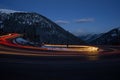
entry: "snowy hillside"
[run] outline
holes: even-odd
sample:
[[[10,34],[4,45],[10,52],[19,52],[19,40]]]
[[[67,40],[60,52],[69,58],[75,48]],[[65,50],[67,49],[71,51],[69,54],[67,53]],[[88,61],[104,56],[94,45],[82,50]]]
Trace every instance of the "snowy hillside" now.
[[[8,14],[12,13],[21,12],[19,11],[11,10],[5,9],[0,9],[0,13],[4,13]]]
[[[0,17],[0,23],[1,21],[0,26],[1,26],[0,30],[5,33],[15,33],[13,32],[17,33],[24,34],[24,38],[25,38],[33,42],[34,40],[34,42],[38,42],[43,43],[41,42],[52,44],[84,44],[84,41],[83,41],[77,37],[65,30],[59,26],[58,25],[47,18],[37,13],[28,12],[24,12],[9,10],[1,10]]]
[[[88,43],[100,37],[103,33],[99,34],[89,34],[78,36],[79,38],[87,42]]]
[[[91,44],[105,45],[120,45],[120,27],[116,28],[115,28],[106,33],[103,34],[103,35],[96,39],[92,41],[91,40]]]

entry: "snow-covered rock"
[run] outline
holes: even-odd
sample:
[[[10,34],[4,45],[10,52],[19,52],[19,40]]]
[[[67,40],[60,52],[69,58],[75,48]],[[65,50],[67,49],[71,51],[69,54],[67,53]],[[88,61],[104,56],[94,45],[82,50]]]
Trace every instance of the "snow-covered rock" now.
[[[0,13],[4,13],[8,14],[12,13],[21,12],[19,11],[11,10],[7,9],[0,9]]]
[[[0,29],[2,29],[4,27],[3,22],[4,21],[0,21]]]

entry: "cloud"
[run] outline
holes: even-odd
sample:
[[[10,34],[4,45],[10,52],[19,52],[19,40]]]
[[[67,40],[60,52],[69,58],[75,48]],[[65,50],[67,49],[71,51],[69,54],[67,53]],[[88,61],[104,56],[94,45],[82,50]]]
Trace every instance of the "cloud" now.
[[[58,20],[56,21],[55,22],[55,23],[60,24],[68,24],[69,22],[70,21]]]
[[[80,19],[76,19],[75,22],[78,23],[83,23],[94,22],[94,18],[82,18]]]

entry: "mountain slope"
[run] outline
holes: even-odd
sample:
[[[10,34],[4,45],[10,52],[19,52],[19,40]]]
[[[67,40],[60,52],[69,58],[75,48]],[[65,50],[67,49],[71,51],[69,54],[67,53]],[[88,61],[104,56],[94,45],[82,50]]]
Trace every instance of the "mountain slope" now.
[[[47,18],[37,13],[29,12],[24,12],[9,10],[2,10],[4,9],[0,10],[0,31],[6,33],[18,33],[26,35],[23,37],[31,41],[36,42],[42,43],[45,42],[43,43],[56,44],[84,44],[84,41],[83,41],[70,33],[65,30]]]
[[[103,34],[103,35],[96,39],[90,42],[91,44],[104,45],[120,45],[120,28],[116,28],[114,29],[113,29],[108,32]]]
[[[89,43],[94,40],[100,37],[103,33],[99,34],[89,34],[78,36],[79,38],[85,41],[87,42],[85,43]]]

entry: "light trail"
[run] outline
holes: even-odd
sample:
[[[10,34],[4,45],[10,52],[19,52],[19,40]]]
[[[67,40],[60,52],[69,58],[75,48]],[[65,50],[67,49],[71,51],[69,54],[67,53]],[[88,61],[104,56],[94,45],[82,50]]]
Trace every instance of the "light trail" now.
[[[98,47],[94,46],[78,45],[68,45],[68,47],[65,45],[60,45],[46,44],[42,47],[38,47],[30,46],[22,45],[15,43],[12,42],[14,38],[22,36],[19,34],[13,33],[11,34],[10,34],[3,36],[0,37],[0,44],[5,46],[6,47],[1,46],[0,50],[1,49],[0,55],[1,54],[13,54],[11,53],[18,55],[29,55],[34,56],[32,55],[39,56],[83,56],[81,55],[88,56],[95,56],[93,57],[89,57],[93,59],[94,59],[98,57],[100,55],[105,55],[120,53],[120,49],[116,49],[116,46],[115,48],[113,47],[106,47],[102,46],[104,47],[98,46],[102,48],[99,49]],[[6,49],[4,50],[2,52],[2,49]],[[106,50],[109,49],[109,51]]]
[[[30,49],[39,50],[44,50],[48,51],[46,50],[51,51],[62,51],[69,52],[67,51],[71,52],[69,51],[80,52],[96,52],[97,53],[99,48],[97,47],[90,46],[78,45],[69,45],[69,48],[66,47],[66,45],[56,45],[46,44],[45,43],[44,48],[37,47],[31,46],[25,46],[18,44],[12,42],[11,40],[17,37],[18,37],[22,36],[20,34],[12,33],[13,34],[9,34],[1,37],[0,40],[0,44],[7,45],[5,46],[10,46],[18,48]]]
[[[107,79],[111,79],[111,75],[115,74],[117,76],[120,71],[120,56],[118,55],[113,58],[112,55],[108,55],[111,54],[120,54],[120,47],[108,46],[99,46],[99,47],[104,50],[98,51],[98,47],[91,46],[87,46],[81,45],[82,46],[76,45],[69,45],[68,49],[66,46],[67,45],[51,45],[45,44],[47,45],[43,46],[47,48],[42,48],[30,46],[25,46],[15,43],[12,42],[12,38],[13,39],[17,37],[21,35],[8,34],[10,35],[2,36],[0,39],[0,65],[1,63],[0,69],[3,79],[9,78],[10,76],[10,80],[12,75],[13,79],[15,79],[16,75],[18,80],[21,75],[22,75],[23,79],[27,77],[32,76],[29,78],[25,79],[28,80],[32,77],[34,78],[38,77],[39,78],[48,76],[49,78],[46,79],[52,78],[51,77],[51,73],[53,78],[55,74],[55,79],[56,77],[56,73],[61,76],[66,76],[66,73],[69,78],[70,74],[72,77],[73,75],[76,80],[76,73],[78,78],[79,77],[81,76],[77,74],[80,74],[89,78],[90,77],[94,75],[97,76],[102,76],[101,78],[102,80],[102,77],[106,77],[106,74],[112,74],[110,75],[108,75]],[[107,54],[107,57],[103,56]],[[92,78],[96,80],[98,78]],[[48,74],[50,75],[45,75]],[[92,75],[91,73],[92,71]]]

